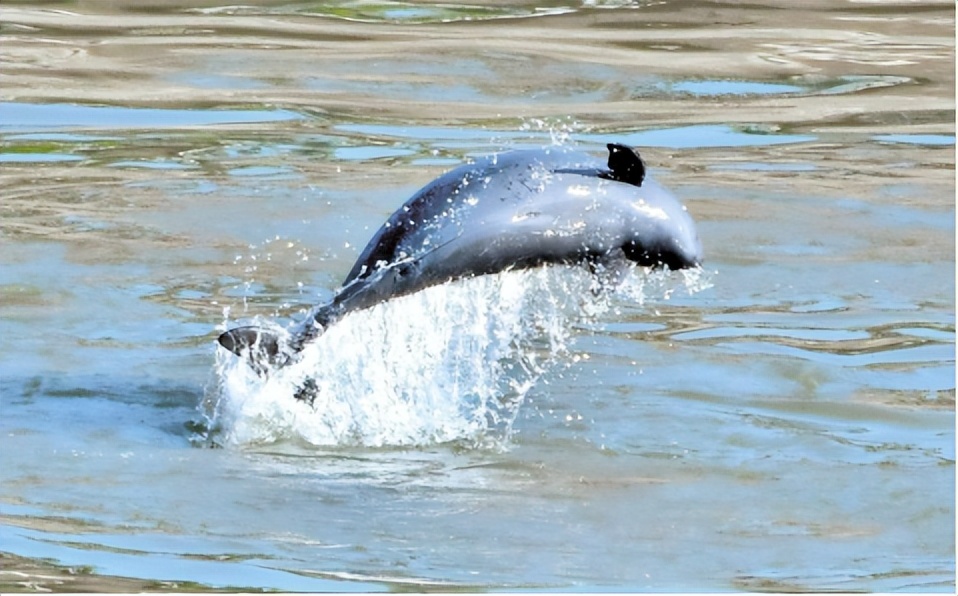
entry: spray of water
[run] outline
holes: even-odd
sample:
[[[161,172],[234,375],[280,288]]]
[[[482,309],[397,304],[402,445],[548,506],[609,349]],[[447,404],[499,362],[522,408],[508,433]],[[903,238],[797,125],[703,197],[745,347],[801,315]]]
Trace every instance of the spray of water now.
[[[209,389],[200,409],[208,431],[203,441],[228,446],[246,446],[289,440],[320,446],[418,446],[450,443],[469,448],[506,448],[523,401],[540,376],[568,353],[575,323],[600,317],[622,299],[642,305],[649,297],[668,298],[678,283],[691,293],[709,286],[701,273],[660,274],[633,267],[594,275],[584,267],[552,266],[477,277],[436,286],[346,316],[308,346],[295,363],[260,378],[242,360],[218,348]],[[312,403],[293,398],[307,384],[311,388]]]

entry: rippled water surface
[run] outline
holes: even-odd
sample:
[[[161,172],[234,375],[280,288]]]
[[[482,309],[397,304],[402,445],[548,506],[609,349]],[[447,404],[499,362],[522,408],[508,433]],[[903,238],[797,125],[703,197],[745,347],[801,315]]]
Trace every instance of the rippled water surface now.
[[[228,5],[210,2],[4,2],[0,7],[0,528],[3,590],[170,589],[189,587],[283,590],[954,591],[955,578],[955,268],[954,5],[946,2],[579,2],[258,2]],[[611,140],[639,146],[655,177],[682,198],[699,225],[707,262],[697,275],[648,276],[636,270],[614,291],[596,294],[584,270],[567,269],[515,272],[433,288],[346,318],[316,345],[307,364],[326,385],[328,400],[313,409],[291,399],[280,382],[264,385],[213,346],[222,326],[267,317],[286,324],[332,294],[373,232],[412,192],[442,172],[475,156],[510,148],[563,144],[600,154]]]

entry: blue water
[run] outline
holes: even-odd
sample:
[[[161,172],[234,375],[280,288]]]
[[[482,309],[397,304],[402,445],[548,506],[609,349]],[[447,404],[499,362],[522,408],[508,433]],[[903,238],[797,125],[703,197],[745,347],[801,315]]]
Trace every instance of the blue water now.
[[[813,141],[816,137],[810,135],[760,134],[723,125],[700,125],[638,131],[618,131],[615,136],[618,141],[635,146],[679,149],[686,148],[743,147],[797,143]],[[549,143],[553,133],[547,130],[538,132],[475,129],[451,129],[427,127],[357,124],[338,125],[337,130],[372,137],[381,137],[411,141],[442,140],[429,144],[434,147],[453,148],[479,144],[505,144],[532,147]],[[603,147],[611,135],[570,132],[567,140],[580,144]]]
[[[906,134],[890,134],[888,135],[879,135],[874,138],[880,142],[897,143],[928,145],[955,145],[955,135]]]
[[[681,81],[667,86],[672,93],[686,93],[704,96],[739,95],[762,95],[795,93],[803,91],[802,86],[744,81]]]
[[[249,123],[281,122],[301,118],[296,113],[286,110],[209,110],[138,108],[115,106],[88,106],[68,104],[32,104],[13,102],[0,102],[0,131],[13,132],[71,128],[124,129],[143,129]]]

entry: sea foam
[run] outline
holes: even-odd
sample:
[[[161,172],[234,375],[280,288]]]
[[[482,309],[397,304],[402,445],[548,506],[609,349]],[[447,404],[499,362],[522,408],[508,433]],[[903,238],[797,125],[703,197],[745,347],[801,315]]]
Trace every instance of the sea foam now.
[[[260,378],[238,357],[216,348],[212,379],[200,409],[207,432],[203,440],[224,446],[244,446],[292,440],[318,446],[418,446],[452,443],[468,448],[502,448],[508,445],[523,400],[542,375],[567,355],[577,323],[594,321],[623,301],[641,305],[649,298],[667,299],[677,286],[693,293],[709,285],[699,270],[668,274],[629,265],[614,271],[594,274],[584,267],[552,266],[474,277],[436,286],[348,314],[305,348],[294,363]],[[311,404],[293,397],[307,382],[313,387]]]

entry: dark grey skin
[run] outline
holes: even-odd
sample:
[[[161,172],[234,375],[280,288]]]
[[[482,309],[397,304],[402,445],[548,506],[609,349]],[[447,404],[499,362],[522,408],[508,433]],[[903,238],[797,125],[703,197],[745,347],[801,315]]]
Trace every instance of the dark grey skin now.
[[[224,332],[218,342],[230,352],[247,357],[252,367],[262,374],[290,362],[305,345],[348,312],[369,308],[388,299],[461,278],[558,263],[597,265],[626,259],[648,267],[676,270],[701,265],[702,251],[692,217],[670,192],[645,176],[645,166],[637,151],[624,145],[610,144],[607,163],[583,153],[560,147],[495,154],[449,171],[421,189],[390,217],[370,241],[331,301],[316,308],[287,338],[258,327],[242,327]]]

